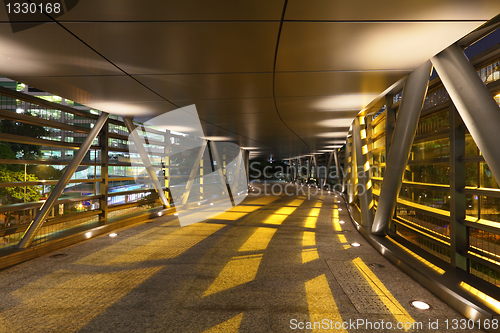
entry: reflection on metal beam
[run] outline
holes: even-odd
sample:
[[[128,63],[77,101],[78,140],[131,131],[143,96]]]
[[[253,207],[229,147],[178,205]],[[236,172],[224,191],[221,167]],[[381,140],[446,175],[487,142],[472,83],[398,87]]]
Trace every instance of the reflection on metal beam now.
[[[430,61],[428,61],[410,73],[405,83],[400,107],[393,134],[390,151],[387,158],[385,174],[382,182],[381,189],[376,212],[372,228],[372,233],[379,235],[385,235],[395,210],[398,195],[402,185],[402,181],[416,131],[420,114],[428,87],[428,82],[432,67]]]
[[[137,131],[132,119],[128,118],[123,118],[124,123],[128,130],[130,134],[130,138],[133,142],[135,147],[148,174],[148,175],[152,182],[154,187],[157,192],[162,203],[165,207],[169,207],[169,203],[166,197],[162,187],[157,176],[142,142]]]
[[[356,162],[354,165],[354,172],[356,173],[358,180],[358,184],[353,191],[357,190],[360,203],[361,217],[361,224],[366,227],[371,227],[373,219],[372,189],[369,174],[370,169],[365,167],[368,162],[366,157],[363,153],[360,122],[359,117],[356,117],[354,121],[353,132],[353,139],[354,147],[353,152],[356,156]]]
[[[29,247],[50,211],[62,193],[74,173],[84,158],[90,147],[109,117],[109,114],[103,112],[97,120],[96,123],[74,156],[72,160],[62,175],[59,181],[50,194],[48,198],[41,207],[39,211],[27,229],[21,240],[18,242],[18,248],[25,248]]]
[[[500,179],[500,154],[498,154],[498,144],[500,141],[500,108],[468,60],[459,46],[454,44],[443,51],[431,59],[441,80],[451,99],[455,105],[467,128],[496,179]]]

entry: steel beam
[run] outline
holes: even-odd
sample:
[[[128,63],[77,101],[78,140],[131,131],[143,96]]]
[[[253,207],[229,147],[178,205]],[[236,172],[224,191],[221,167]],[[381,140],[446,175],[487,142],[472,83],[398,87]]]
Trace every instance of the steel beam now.
[[[358,197],[360,202],[361,218],[361,224],[365,227],[371,227],[373,220],[373,206],[372,189],[369,174],[369,167],[366,167],[368,162],[365,154],[363,154],[363,144],[361,134],[360,120],[357,116],[354,121],[353,132],[353,137],[354,147],[353,151],[356,156],[356,164],[354,164],[355,171],[358,179]]]
[[[350,176],[349,169],[350,165],[349,164],[349,158],[351,154],[351,150],[349,141],[349,137],[346,137],[346,145],[344,155],[345,153],[344,160],[344,168],[343,172],[345,175],[344,179],[343,177],[342,188],[342,192],[344,193],[349,191],[348,187],[349,181],[349,174]]]
[[[470,63],[460,47],[454,44],[435,56],[431,59],[442,82],[450,97],[457,109],[471,135],[492,172],[495,179],[500,179],[500,155],[498,152],[498,144],[500,141],[500,108]]]
[[[338,153],[338,148],[335,148],[333,151],[334,160],[335,164],[337,180],[337,183],[340,183],[340,176],[339,172],[340,172],[339,166]]]
[[[132,119],[128,118],[123,118],[124,123],[128,130],[130,134],[130,138],[134,144],[136,149],[147,172],[149,177],[151,180],[155,189],[157,192],[162,203],[164,207],[168,207],[169,203],[166,197],[160,182],[151,163],[149,158],[140,138]]]
[[[465,163],[462,158],[465,156],[465,126],[463,121],[452,102],[450,102],[449,114],[450,118],[450,212],[450,241],[451,245],[450,258],[450,264],[455,267],[468,271],[468,267],[467,258],[461,254],[467,252],[469,246],[468,241],[468,231],[464,223],[466,216],[466,197],[464,191],[466,178]]]
[[[400,107],[396,121],[389,154],[386,160],[386,167],[372,229],[372,233],[379,235],[385,235],[395,210],[398,195],[401,188],[405,170],[411,150],[412,143],[415,136],[420,114],[427,91],[430,74],[432,67],[431,62],[428,61],[408,75],[404,88]]]
[[[109,125],[109,118],[104,125],[99,136],[99,141],[101,148],[101,182],[95,185],[99,186],[101,197],[99,200],[99,205],[101,212],[99,215],[99,223],[104,225],[107,221],[109,208],[108,206],[109,174],[109,146],[108,141]]]
[[[395,122],[396,122],[396,111],[392,108],[394,95],[390,94],[385,97],[386,103],[386,126],[385,130],[386,134],[385,138],[386,152],[386,160],[389,153],[393,135]]]
[[[94,140],[98,135],[105,124],[110,114],[103,112],[99,117],[88,135],[83,142],[59,180],[47,199],[40,208],[34,219],[30,224],[18,244],[18,248],[26,248],[30,246],[37,233],[60,196],[76,170],[84,158],[90,147],[91,147]]]

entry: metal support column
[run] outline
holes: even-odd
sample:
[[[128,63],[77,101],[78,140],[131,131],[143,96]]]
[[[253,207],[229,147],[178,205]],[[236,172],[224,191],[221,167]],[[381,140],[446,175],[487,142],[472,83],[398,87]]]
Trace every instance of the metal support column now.
[[[460,253],[466,253],[468,248],[468,230],[464,223],[466,215],[466,199],[464,191],[466,178],[465,167],[465,163],[462,158],[465,156],[465,124],[451,101],[450,101],[449,116],[450,114],[450,223],[450,235],[451,251],[450,262],[452,266],[468,271],[467,258]]]
[[[105,124],[110,114],[102,112],[98,119],[79,149],[75,154],[72,160],[64,172],[47,199],[40,208],[34,219],[30,224],[18,244],[18,248],[26,248],[30,246],[37,233],[60,196],[74,173],[84,158],[90,147],[91,147],[94,140],[98,135]]]
[[[217,168],[218,166],[217,170],[222,186],[225,187],[233,207],[235,205],[231,189],[228,182],[225,174],[224,173],[223,165],[222,165],[220,157],[215,143],[209,140],[209,144],[211,151],[213,159],[216,162]]]
[[[203,145],[200,147],[193,166],[190,173],[188,180],[186,184],[186,188],[181,199],[180,200],[180,205],[182,205],[186,204],[190,195],[191,190],[199,170],[202,165],[201,161],[202,161],[205,150],[207,145],[207,141],[205,141]],[[212,165],[212,170],[213,168],[213,163]]]
[[[297,179],[302,183],[302,176],[303,178],[302,169],[302,160],[299,156],[299,158],[297,158],[298,168],[298,175]]]
[[[249,158],[249,150],[244,150],[244,162],[246,174],[247,185],[248,184],[250,183],[249,174],[249,163],[250,165]]]
[[[312,175],[312,165],[313,157],[311,156],[310,155],[307,161],[308,162],[307,166],[307,169],[306,184],[308,183]]]
[[[313,155],[313,160],[315,167],[315,172],[316,184],[319,185],[320,185],[319,169],[317,161],[316,155]]]
[[[108,190],[109,184],[108,180],[109,176],[109,144],[108,140],[109,126],[109,118],[104,125],[99,136],[99,141],[101,148],[101,182],[97,184],[99,184],[100,193],[101,197],[99,200],[99,207],[102,212],[99,216],[99,224],[105,224],[107,220],[109,207],[108,206]]]
[[[395,126],[389,155],[387,157],[385,174],[382,182],[381,189],[376,212],[372,228],[372,233],[379,235],[385,235],[395,210],[398,196],[402,183],[411,148],[416,131],[421,111],[427,90],[430,74],[432,66],[429,60],[409,74],[406,80],[397,120]]]
[[[326,171],[326,175],[324,180],[322,186],[325,187],[327,182],[329,178],[331,165],[332,160],[333,158],[334,152],[333,150],[330,154],[327,164]]]
[[[471,135],[492,172],[495,179],[500,179],[500,154],[498,154],[498,144],[500,141],[500,108],[486,87],[477,74],[475,69],[470,63],[460,47],[454,44],[435,56],[431,59],[442,82],[450,97],[457,109]]]
[[[386,126],[385,130],[386,134],[385,140],[386,150],[386,158],[388,156],[393,135],[395,122],[396,122],[396,111],[392,108],[394,95],[390,94],[391,95],[386,95],[385,99],[386,103]]]
[[[350,143],[350,147],[351,149],[349,170],[350,174],[348,190],[349,197],[348,195],[349,203],[353,205],[355,198],[355,188],[358,181],[357,177],[356,156],[355,152],[353,135],[353,131],[351,132]]]
[[[169,203],[165,195],[165,193],[157,176],[144,147],[132,119],[128,118],[123,118],[124,123],[128,130],[130,134],[130,139],[132,140],[137,151],[152,183],[159,196],[160,200],[164,207],[169,207]]]
[[[163,173],[165,178],[164,183],[165,185],[167,202],[168,202],[170,207],[171,197],[171,195],[169,187],[170,187],[170,152],[171,140],[170,142],[171,135],[170,130],[166,130],[164,136],[164,155],[165,153],[164,160],[164,165],[162,166],[164,171]]]
[[[343,172],[345,175],[344,179],[343,177],[342,188],[342,192],[344,193],[348,192],[348,187],[350,176],[349,178],[350,172],[349,173],[350,165],[350,161],[351,149],[349,141],[349,137],[347,137],[346,140],[346,146],[344,154],[345,154],[344,159],[344,168]]]
[[[372,190],[369,172],[369,165],[366,156],[364,153],[361,131],[365,129],[361,127],[359,116],[354,119],[353,134],[354,147],[353,151],[356,156],[356,163],[354,167],[358,177],[358,197],[360,202],[361,218],[361,224],[365,227],[371,227],[373,219],[373,205]]]
[[[335,164],[337,180],[337,184],[340,183],[340,176],[339,172],[340,172],[339,166],[338,153],[338,148],[335,148],[333,151],[334,160]]]

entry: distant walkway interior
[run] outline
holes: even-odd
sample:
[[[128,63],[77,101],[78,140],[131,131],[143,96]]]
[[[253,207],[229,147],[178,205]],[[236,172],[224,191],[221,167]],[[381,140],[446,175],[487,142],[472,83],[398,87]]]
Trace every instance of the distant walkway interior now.
[[[395,332],[398,322],[408,327],[407,332],[437,332],[428,328],[429,321],[464,318],[386,260],[365,241],[352,224],[341,196],[325,191],[308,195],[308,191],[298,192],[300,186],[288,185],[288,194],[266,195],[261,183],[240,205],[209,220],[181,228],[175,215],[167,215],[118,231],[116,237],[103,236],[80,243],[0,272],[0,332],[305,332],[318,331],[355,332],[384,332],[383,326],[390,322]],[[424,312],[409,305],[412,300],[421,300],[431,304],[431,309]],[[346,325],[350,321],[364,322],[365,326]]]

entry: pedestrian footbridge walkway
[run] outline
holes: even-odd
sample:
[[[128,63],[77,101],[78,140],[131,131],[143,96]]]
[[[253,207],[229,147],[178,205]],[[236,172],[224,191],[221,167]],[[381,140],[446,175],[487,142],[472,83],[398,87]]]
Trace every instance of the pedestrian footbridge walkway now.
[[[266,195],[264,187],[259,187],[239,205],[215,218],[181,228],[175,215],[166,215],[117,232],[117,237],[101,236],[10,268],[0,272],[0,332],[313,332],[433,332],[452,331],[452,321],[464,318],[386,260],[365,241],[352,224],[342,198],[334,193],[298,191],[298,187],[290,185],[286,193],[274,190],[275,195]],[[430,310],[420,311],[409,304],[412,300],[421,300],[431,305]]]

